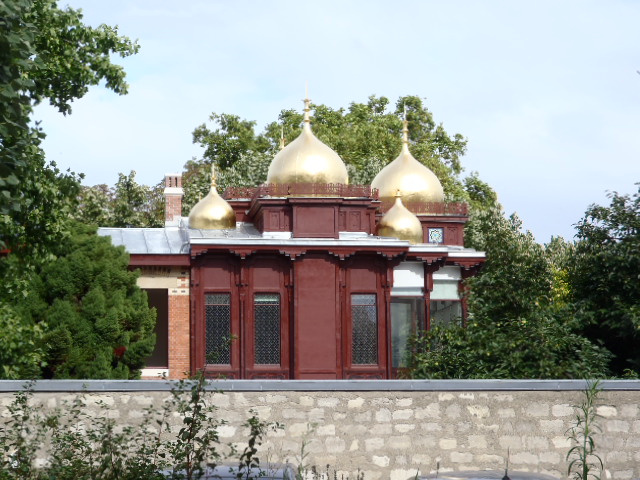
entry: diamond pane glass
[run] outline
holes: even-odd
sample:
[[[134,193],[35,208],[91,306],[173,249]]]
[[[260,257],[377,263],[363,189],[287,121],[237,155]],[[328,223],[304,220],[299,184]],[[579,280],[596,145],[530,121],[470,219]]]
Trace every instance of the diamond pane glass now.
[[[280,365],[280,296],[277,294],[256,294],[254,298],[255,324],[255,364],[260,365]]]
[[[354,294],[351,299],[352,307],[352,363],[357,365],[378,364],[378,326],[376,302],[376,294],[365,295],[359,294]]]
[[[208,364],[220,364],[229,365],[231,362],[231,317],[230,294],[205,294],[205,313],[206,329],[205,352],[206,357],[205,362]]]

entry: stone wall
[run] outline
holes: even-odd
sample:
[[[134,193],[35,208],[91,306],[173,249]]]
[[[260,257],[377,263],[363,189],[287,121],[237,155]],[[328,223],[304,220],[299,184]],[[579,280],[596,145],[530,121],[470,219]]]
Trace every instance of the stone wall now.
[[[412,479],[418,470],[421,474],[434,473],[438,461],[441,470],[502,469],[510,450],[510,469],[543,473],[566,479],[566,455],[571,445],[565,436],[575,417],[574,405],[582,402],[585,383],[581,381],[216,381],[211,394],[211,400],[219,409],[220,416],[229,422],[218,431],[222,440],[241,442],[246,434],[241,425],[253,408],[263,420],[281,422],[285,428],[269,435],[262,451],[262,461],[289,461],[299,463],[303,446],[308,454],[304,459],[304,464],[322,466],[329,464],[351,474],[361,470],[367,479]],[[598,398],[601,432],[596,437],[597,452],[604,462],[606,471],[603,478],[628,479],[640,477],[640,381],[606,381]],[[48,407],[60,406],[84,387],[91,408],[97,408],[95,400],[102,400],[113,407],[115,416],[125,423],[137,423],[147,405],[161,405],[172,385],[159,381],[106,382],[43,381],[36,384],[34,400]],[[0,415],[7,416],[6,408],[20,382],[0,382]]]

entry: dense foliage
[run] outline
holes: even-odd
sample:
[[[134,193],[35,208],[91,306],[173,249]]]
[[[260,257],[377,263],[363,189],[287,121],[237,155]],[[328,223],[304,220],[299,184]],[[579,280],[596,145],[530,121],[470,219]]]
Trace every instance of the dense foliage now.
[[[261,465],[257,454],[264,437],[270,431],[280,428],[280,424],[261,421],[254,412],[241,426],[247,428],[247,446],[241,453],[219,439],[219,428],[226,423],[211,403],[211,392],[202,376],[194,380],[181,381],[172,389],[171,394],[160,406],[150,406],[141,412],[138,425],[124,425],[118,422],[118,414],[106,403],[98,401],[98,413],[88,407],[92,400],[83,395],[76,396],[72,401],[63,400],[60,408],[46,409],[35,401],[29,388],[18,392],[0,420],[0,480],[192,480],[215,477],[213,467],[222,462],[233,466],[234,478],[262,478],[271,468],[267,465]]]
[[[135,378],[144,364],[144,360],[153,351],[154,342],[155,310],[149,308],[146,293],[136,286],[137,273],[128,271],[129,257],[122,247],[113,247],[109,239],[97,236],[94,229],[76,223],[72,225],[75,232],[55,253],[57,258],[41,268],[31,281],[27,298],[18,304],[19,313],[31,324],[46,324],[43,342],[43,377],[48,378]]]
[[[158,184],[152,187],[138,184],[135,179],[136,171],[131,171],[128,176],[120,173],[114,188],[104,184],[89,187],[83,186],[79,195],[79,208],[73,212],[73,218],[84,223],[104,227],[135,227],[139,226],[152,227],[160,227],[164,225],[164,210],[163,183]]]
[[[16,306],[25,296],[35,271],[54,258],[53,250],[64,244],[69,232],[65,222],[76,208],[80,176],[70,172],[61,172],[53,162],[47,162],[40,144],[45,135],[33,118],[33,106],[47,100],[63,114],[71,113],[71,101],[84,96],[90,86],[106,81],[106,87],[122,95],[127,89],[122,68],[111,61],[112,54],[127,56],[137,52],[138,46],[125,37],[119,36],[116,29],[104,25],[94,28],[83,25],[81,11],[68,8],[58,8],[56,0],[0,0],[0,279],[0,331],[5,332],[0,337],[0,378],[19,378],[33,374],[40,357],[38,346],[42,342],[46,324],[29,322],[18,313]]]
[[[571,296],[576,308],[576,316],[581,325],[583,334],[592,341],[600,343],[615,355],[610,367],[616,375],[636,375],[640,370],[640,351],[638,347],[640,340],[640,188],[634,195],[622,195],[615,192],[610,194],[611,204],[607,206],[591,205],[577,226],[577,242],[570,266],[568,278]]]
[[[467,282],[469,289],[469,318],[466,327],[458,326],[437,328],[415,339],[413,347],[414,354],[410,359],[411,376],[418,378],[572,378],[604,376],[607,371],[608,353],[578,333],[579,324],[574,320],[570,306],[556,290],[557,267],[548,251],[536,242],[530,233],[521,231],[521,222],[514,216],[506,218],[501,210],[497,207],[476,211],[467,229],[467,244],[487,253],[487,261],[479,275]]]

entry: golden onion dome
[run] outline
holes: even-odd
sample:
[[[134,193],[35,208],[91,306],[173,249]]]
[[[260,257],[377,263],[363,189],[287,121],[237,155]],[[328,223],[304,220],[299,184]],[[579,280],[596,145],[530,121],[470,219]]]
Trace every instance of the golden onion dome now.
[[[406,204],[422,204],[430,202],[444,202],[444,194],[442,186],[436,175],[429,169],[414,158],[408,149],[408,123],[405,117],[403,131],[403,141],[402,150],[399,156],[380,171],[374,179],[371,186],[379,190],[379,197],[382,202],[391,201],[399,189],[402,193]],[[420,210],[418,213],[428,213]]]
[[[310,100],[305,98],[304,122],[301,134],[287,146],[281,149],[271,162],[267,176],[267,183],[286,185],[306,183],[313,184],[348,184],[348,174],[345,164],[337,153],[321,141],[313,134],[310,124],[309,106]]]
[[[423,232],[422,225],[419,219],[403,205],[401,198],[400,190],[396,192],[394,204],[380,220],[376,228],[376,235],[384,237],[394,237],[399,239],[408,241],[412,244],[418,244],[423,243]]]
[[[208,229],[212,230],[231,229],[236,228],[236,217],[233,208],[217,193],[216,176],[214,167],[212,164],[211,177],[211,187],[209,193],[196,204],[191,210],[189,214],[189,227],[195,229]]]

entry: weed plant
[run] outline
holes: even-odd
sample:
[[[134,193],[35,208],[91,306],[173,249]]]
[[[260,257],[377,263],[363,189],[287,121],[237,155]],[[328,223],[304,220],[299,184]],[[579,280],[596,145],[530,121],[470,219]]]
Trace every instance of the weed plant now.
[[[591,479],[600,480],[600,475],[603,469],[602,459],[595,452],[596,448],[594,435],[601,431],[598,421],[597,406],[596,402],[600,389],[600,380],[587,381],[587,386],[584,392],[584,398],[582,404],[576,407],[576,416],[572,427],[567,430],[567,436],[572,444],[566,458],[569,462],[567,475],[576,480],[587,480]]]
[[[208,469],[222,462],[230,463],[235,459],[238,479],[249,479],[253,468],[259,467],[258,448],[269,429],[279,428],[279,425],[261,421],[254,411],[244,425],[249,431],[246,448],[240,455],[232,445],[221,444],[217,429],[225,422],[217,417],[215,407],[208,402],[205,379],[201,376],[195,379],[180,381],[168,400],[159,408],[150,407],[146,409],[141,423],[135,426],[121,426],[115,421],[108,405],[98,402],[99,415],[88,409],[84,395],[79,395],[71,402],[48,413],[32,405],[33,384],[29,384],[15,395],[13,402],[9,405],[7,418],[0,422],[0,480],[193,480],[202,478]]]

